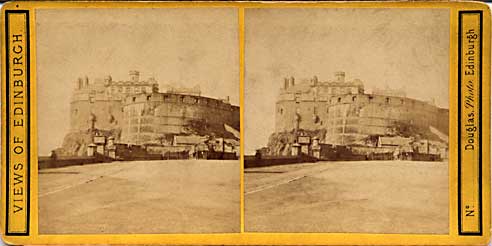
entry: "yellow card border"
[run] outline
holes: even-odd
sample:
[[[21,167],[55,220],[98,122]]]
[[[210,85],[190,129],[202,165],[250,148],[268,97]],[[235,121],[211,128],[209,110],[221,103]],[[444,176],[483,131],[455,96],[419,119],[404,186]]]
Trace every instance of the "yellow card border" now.
[[[33,123],[30,127],[32,141],[30,154],[31,164],[29,172],[30,178],[30,201],[28,205],[31,212],[28,236],[5,235],[6,225],[6,203],[2,202],[2,209],[0,215],[3,240],[11,244],[85,244],[89,243],[110,244],[151,244],[155,243],[181,245],[318,245],[365,245],[372,244],[387,245],[402,244],[421,245],[479,244],[488,243],[490,235],[490,83],[490,10],[486,4],[474,2],[289,2],[123,2],[9,2],[2,7],[2,35],[5,35],[5,21],[6,11],[17,10],[25,10],[29,12],[31,66],[30,67],[30,98],[32,109],[29,116]],[[232,8],[238,11],[239,25],[238,23],[240,60],[240,120],[244,121],[244,53],[245,49],[244,36],[244,18],[248,8],[430,8],[449,9],[450,16],[449,77],[450,81],[449,90],[450,101],[449,112],[449,135],[450,139],[449,158],[449,234],[440,235],[424,234],[375,234],[353,233],[252,233],[244,231],[244,185],[243,164],[241,168],[240,180],[241,200],[241,233],[207,234],[111,234],[91,235],[87,234],[67,235],[38,235],[38,203],[37,140],[36,117],[36,46],[35,13],[36,9],[61,9],[65,8]],[[482,43],[482,85],[482,113],[480,118],[483,128],[480,134],[482,142],[481,157],[482,157],[481,178],[483,204],[481,221],[483,226],[481,235],[460,236],[458,232],[458,151],[457,145],[458,137],[458,94],[460,90],[457,85],[458,75],[458,29],[459,11],[474,11],[482,11],[483,24]],[[2,83],[2,146],[6,145],[6,131],[8,127],[5,120],[7,109],[10,105],[7,101],[5,83]],[[2,47],[2,80],[6,82],[6,43]],[[7,150],[2,148],[2,180],[6,179],[7,168],[6,155]],[[241,153],[244,153],[244,127],[242,123],[240,127],[241,137]],[[2,201],[6,199],[6,190],[11,188],[2,184]],[[240,163],[244,163],[243,154]]]
[[[458,107],[459,132],[458,145],[459,148],[458,157],[458,227],[459,235],[481,235],[483,230],[482,212],[482,183],[481,185],[482,171],[482,137],[475,133],[482,133],[483,124],[482,120],[476,115],[477,111],[480,112],[483,105],[481,98],[483,91],[481,87],[482,83],[482,61],[483,15],[482,11],[464,10],[466,11],[459,11],[458,44],[459,55],[458,58],[458,86],[460,89],[458,95],[459,100]],[[469,20],[474,17],[474,21]]]
[[[30,168],[31,168],[29,156],[30,150],[30,119],[28,119],[30,112],[29,85],[30,77],[29,28],[29,13],[25,10],[7,10],[5,17],[5,30],[8,35],[4,35],[7,47],[12,51],[5,63],[8,73],[6,73],[6,81],[9,86],[5,96],[13,103],[6,108],[6,119],[12,118],[12,127],[7,127],[5,146],[6,163],[8,163],[9,168],[5,179],[7,190],[6,196],[13,199],[5,199],[6,205],[6,235],[29,235],[29,222],[30,212],[29,205],[30,189],[28,188],[30,184]],[[10,18],[20,18],[20,24]],[[12,70],[8,69],[11,64]],[[20,116],[16,116],[19,111]],[[9,35],[12,31],[12,37]]]

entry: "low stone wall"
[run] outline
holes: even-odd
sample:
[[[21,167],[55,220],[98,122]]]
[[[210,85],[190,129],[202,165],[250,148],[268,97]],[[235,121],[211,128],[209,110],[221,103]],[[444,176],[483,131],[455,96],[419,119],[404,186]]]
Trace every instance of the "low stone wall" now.
[[[317,161],[317,159],[306,155],[301,155],[303,156],[265,156],[261,157],[253,156],[245,156],[244,159],[244,168],[262,167],[278,165],[284,165],[300,163],[312,163]]]
[[[98,156],[88,157],[62,157],[54,159],[55,158],[45,157],[39,157],[38,160],[38,169],[56,168],[67,167],[65,166],[83,165],[101,163],[109,162],[114,161],[111,159],[103,156],[97,155]]]

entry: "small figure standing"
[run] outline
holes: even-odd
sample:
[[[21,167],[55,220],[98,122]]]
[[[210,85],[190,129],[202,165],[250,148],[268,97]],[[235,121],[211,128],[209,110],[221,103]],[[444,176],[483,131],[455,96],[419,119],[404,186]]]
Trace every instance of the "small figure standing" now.
[[[400,155],[400,151],[399,148],[396,148],[393,153],[393,159],[395,160],[399,160],[400,158],[399,159]]]

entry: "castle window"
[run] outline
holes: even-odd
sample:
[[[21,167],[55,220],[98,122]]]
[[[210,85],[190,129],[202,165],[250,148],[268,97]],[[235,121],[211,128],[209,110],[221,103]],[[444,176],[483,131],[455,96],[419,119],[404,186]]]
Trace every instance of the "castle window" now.
[[[280,114],[283,114],[283,109],[281,107],[280,112]]]
[[[341,98],[339,97],[337,100],[338,104],[339,103],[341,102]]]
[[[151,97],[149,94],[147,97],[147,101],[149,101]]]
[[[296,103],[299,103],[301,95],[298,91],[297,93],[295,93],[294,97],[295,95],[295,98]]]
[[[401,104],[404,104],[404,100],[402,98],[401,100]]]
[[[355,102],[356,98],[356,96],[353,96],[352,99],[353,102]]]
[[[386,103],[389,103],[390,102],[390,98],[386,98]]]
[[[369,101],[372,101],[373,97],[374,96],[370,96],[368,97]]]
[[[135,102],[136,101],[136,97],[132,97],[132,101]]]
[[[90,98],[89,96],[89,99],[90,103],[94,103],[95,102],[95,98],[91,96]]]

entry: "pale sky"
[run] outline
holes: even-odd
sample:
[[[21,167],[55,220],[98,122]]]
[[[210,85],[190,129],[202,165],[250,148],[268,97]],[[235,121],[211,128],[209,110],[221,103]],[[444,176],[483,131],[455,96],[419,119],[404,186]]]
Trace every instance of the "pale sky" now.
[[[63,138],[69,129],[69,103],[74,81],[79,77],[86,75],[92,80],[110,74],[114,80],[129,80],[128,70],[140,70],[142,80],[154,76],[161,85],[168,83],[180,86],[188,86],[201,85],[202,95],[217,98],[224,98],[229,95],[232,103],[239,106],[239,58],[238,23],[237,8],[182,8],[176,9],[48,9],[36,10],[37,66],[37,98],[39,155],[49,155],[51,150],[61,146]]]
[[[426,101],[434,98],[439,107],[449,108],[449,9],[246,9],[245,16],[245,149],[246,154],[253,154],[256,149],[266,146],[269,137],[274,131],[275,102],[284,77],[311,78],[316,74],[321,81],[333,80],[335,71],[345,71],[347,80],[358,78],[364,82],[366,91],[370,91],[373,87],[384,88],[403,89],[409,97]]]

